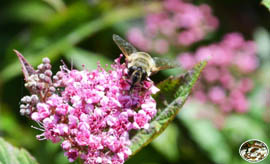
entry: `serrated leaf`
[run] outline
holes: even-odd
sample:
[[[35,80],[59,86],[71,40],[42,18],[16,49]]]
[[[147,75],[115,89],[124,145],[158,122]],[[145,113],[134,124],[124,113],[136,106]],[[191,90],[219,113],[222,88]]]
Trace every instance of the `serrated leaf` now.
[[[269,11],[270,9],[270,0],[262,0],[261,4],[262,3],[266,8],[268,8]]]
[[[132,155],[136,154],[140,150],[147,145],[156,137],[165,130],[168,125],[175,117],[187,99],[190,93],[193,86],[198,79],[201,72],[206,65],[206,61],[202,61],[202,62],[195,66],[192,70],[188,71],[185,75],[175,78],[170,78],[164,81],[157,85],[160,90],[154,97],[157,103],[158,112],[155,118],[151,121],[149,129],[145,130],[141,130],[136,134],[132,137],[131,142],[132,143],[130,147],[132,151]]]
[[[21,149],[14,147],[10,144],[7,142],[3,140],[5,139],[0,138],[0,163],[3,164],[38,164],[37,162],[25,149],[21,148]]]

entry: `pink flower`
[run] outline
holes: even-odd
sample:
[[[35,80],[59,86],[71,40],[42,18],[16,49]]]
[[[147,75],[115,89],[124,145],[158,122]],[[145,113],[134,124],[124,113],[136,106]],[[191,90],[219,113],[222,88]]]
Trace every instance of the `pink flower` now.
[[[142,110],[138,112],[134,117],[134,121],[133,125],[135,129],[139,129],[141,128],[148,129],[149,125],[148,122],[151,118],[151,117],[147,115],[144,111],[143,112]]]
[[[181,11],[182,8],[181,8],[184,3],[183,4],[182,0],[166,0],[165,2],[164,0],[164,5],[167,10],[175,12]]]
[[[253,87],[253,83],[252,79],[247,78],[243,78],[242,80],[241,78],[239,85],[239,89],[244,93],[249,92]]]
[[[157,53],[162,54],[167,53],[169,48],[168,42],[166,40],[162,39],[159,39],[155,41],[154,44],[154,48]]]
[[[228,89],[234,89],[235,83],[235,79],[231,73],[226,69],[227,70],[221,70],[221,73],[219,73],[223,75],[221,76],[219,76],[221,85],[225,88]]]
[[[210,48],[212,55],[211,59],[211,63],[212,63],[218,66],[226,66],[230,64],[232,60],[233,52],[230,51],[230,49],[225,48],[219,45],[211,45]]]
[[[223,88],[219,86],[214,86],[216,87],[212,87],[209,92],[208,95],[211,101],[217,104],[222,104],[225,100],[226,95],[224,90]]]
[[[219,69],[215,68],[217,67],[210,66],[206,68],[203,73],[205,80],[211,83],[212,82],[214,82],[218,80],[220,76],[220,72]]]
[[[202,60],[209,59],[208,64],[202,73],[203,76],[200,78],[201,85],[198,87],[199,91],[194,90],[194,96],[195,98],[204,102],[207,101],[214,104],[224,112],[229,112],[233,110],[237,112],[245,112],[248,110],[249,106],[246,95],[253,87],[253,80],[245,76],[255,71],[258,65],[258,59],[256,55],[256,47],[254,41],[245,41],[242,35],[238,33],[231,33],[226,35],[221,42],[201,47],[193,54],[189,52],[182,53],[178,56],[179,62],[183,67],[188,69],[195,63]],[[208,95],[208,98],[205,96]]]
[[[74,161],[79,157],[84,160],[84,164],[101,163],[123,163],[131,153],[128,132],[133,129],[147,129],[149,126],[149,121],[156,115],[156,101],[150,96],[160,90],[155,87],[150,79],[144,81],[142,85],[134,88],[131,94],[129,91],[130,85],[127,81],[127,69],[125,64],[120,64],[120,58],[118,58],[112,66],[112,70],[108,72],[99,66],[96,70],[90,71],[84,70],[80,71],[76,70],[68,70],[66,67],[62,66],[60,71],[50,80],[52,74],[48,73],[51,67],[46,66],[47,70],[40,66],[42,70],[35,71],[34,75],[38,75],[34,79],[30,79],[27,83],[36,81],[36,85],[42,84],[44,87],[38,89],[33,86],[29,89],[31,93],[35,93],[36,95],[23,98],[22,102],[33,106],[26,112],[25,108],[21,109],[24,114],[28,114],[31,118],[39,123],[44,132],[40,135],[37,135],[38,139],[47,139],[56,142],[63,141],[61,145],[70,162]],[[46,71],[49,77],[45,83],[39,78],[44,76],[38,76]],[[45,60],[47,66],[49,62]]]
[[[64,140],[66,141],[63,141],[61,145],[64,150],[66,151],[70,149],[72,145],[71,144],[69,140]]]
[[[253,71],[257,68],[258,64],[258,62],[257,57],[252,55],[253,56],[249,55],[240,55],[242,56],[238,55],[240,56],[235,57],[235,59],[234,63],[240,70],[241,71],[244,73],[248,73]]]
[[[222,42],[223,45],[229,48],[234,49],[242,46],[243,44],[244,46],[244,41],[243,36],[239,33],[232,33],[228,34],[224,36],[224,40]]]
[[[205,103],[207,100],[208,99],[205,93],[201,90],[196,90],[193,95],[193,97],[199,100],[200,100],[200,101]]]
[[[165,40],[169,43],[180,46],[189,46],[194,43],[204,39],[207,34],[215,30],[218,26],[218,21],[216,17],[212,15],[212,12],[209,6],[205,4],[198,6],[192,4],[181,0],[166,0],[162,2],[163,7],[160,12],[150,13],[146,16],[145,21],[145,26],[141,29],[137,28],[133,28],[128,31],[127,35],[130,42],[142,50],[147,51],[154,51],[161,54],[166,53],[169,46],[165,46],[165,42],[159,43],[158,40]]]
[[[199,6],[200,10],[203,14],[208,25],[208,29],[209,28],[212,30],[216,29],[219,25],[219,22],[217,18],[212,15],[212,11],[210,7],[211,6],[205,5],[207,4],[203,4]]]
[[[185,4],[187,5],[183,5],[182,11],[177,13],[174,18],[175,22],[179,23],[178,24],[178,26],[185,28],[188,28],[200,25],[201,21],[203,18],[203,14],[198,7],[191,4]]]
[[[69,160],[69,162],[74,162],[78,156],[78,150],[74,149],[72,149],[68,150],[66,153],[65,151],[65,156],[67,156]]]
[[[212,62],[213,61],[207,59],[211,59],[212,55],[213,55],[212,51],[210,47],[203,47],[205,46],[201,47],[196,51],[195,55],[194,55],[197,62],[199,62],[203,60],[208,60],[209,62],[207,63],[211,64]]]
[[[127,35],[128,40],[134,45],[143,51],[149,51],[149,50],[151,46],[149,41],[144,35],[141,31],[141,30],[137,28],[134,28],[130,29]]]
[[[178,62],[181,63],[181,66],[186,69],[188,69],[192,68],[195,64],[196,62],[192,54],[187,52],[185,53],[183,53],[178,56]]]
[[[38,115],[38,119],[36,120],[41,120],[49,116],[50,115],[49,106],[47,104],[43,103],[38,103],[37,106]]]
[[[199,40],[200,40],[200,36],[198,39],[198,36],[196,32],[192,30],[188,30],[184,31],[178,35],[178,43],[182,45],[187,46],[192,44]]]
[[[248,104],[249,105],[247,100],[245,96],[241,91],[236,90],[232,92],[231,91],[230,97],[230,101],[232,102],[230,102],[236,111],[242,113],[246,112],[248,108]]]

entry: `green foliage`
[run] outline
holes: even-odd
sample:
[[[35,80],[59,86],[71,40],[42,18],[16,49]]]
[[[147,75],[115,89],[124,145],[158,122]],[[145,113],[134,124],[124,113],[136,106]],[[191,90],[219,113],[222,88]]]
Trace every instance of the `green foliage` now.
[[[10,16],[9,18],[12,19],[16,19],[23,22],[28,22],[43,23],[47,21],[54,13],[54,12],[50,7],[39,1],[34,2],[28,1],[27,3],[27,1],[24,3],[17,3],[13,5],[10,8],[8,12]],[[32,12],[29,12],[30,11]]]
[[[3,140],[5,139],[0,138],[0,163],[3,164],[38,164],[37,162],[25,149],[21,148],[21,149],[14,147],[10,144],[5,141]]]
[[[261,27],[262,28],[259,28],[255,31],[254,36],[255,41],[257,46],[257,50],[258,54],[262,59],[270,61],[269,53],[270,51],[270,46],[269,48],[270,42],[270,35],[267,30]]]
[[[270,10],[270,0],[262,0],[262,4],[267,8]]]
[[[197,115],[200,111],[206,110],[210,108],[208,107],[210,106],[204,105],[195,101],[190,101],[184,108],[181,113],[178,114],[178,118],[184,123],[184,125],[188,127],[188,130],[192,137],[200,146],[203,150],[207,152],[208,156],[216,163],[230,163],[231,158],[232,156],[232,152],[225,138],[219,131],[211,122],[210,120],[204,119],[199,119]]]
[[[171,162],[176,162],[179,158],[179,153],[180,153],[178,149],[178,142],[179,132],[177,127],[175,124],[171,123],[172,124],[169,124],[165,131],[159,136],[151,143],[154,148],[162,154]]]
[[[137,6],[132,7],[124,8],[118,8],[113,11],[106,13],[98,19],[92,20],[83,24],[76,29],[71,31],[67,34],[53,42],[52,42],[38,52],[34,54],[33,52],[25,55],[32,57],[27,60],[33,65],[38,65],[43,57],[48,57],[52,60],[56,59],[60,55],[71,48],[76,44],[84,39],[105,28],[113,25],[122,21],[130,19],[135,18],[143,14],[141,7]],[[0,76],[4,82],[19,74],[20,72],[20,66],[17,60],[16,60],[0,72]]]
[[[68,50],[65,55],[66,59],[67,59],[79,69],[83,69],[81,64],[84,63],[85,68],[89,70],[96,69],[97,67],[97,62],[101,62],[100,63],[104,68],[106,65],[107,64],[112,64],[112,61],[107,58],[108,57],[103,56],[100,54],[98,54],[78,48],[72,48]]]
[[[131,147],[132,155],[136,154],[137,152],[147,145],[156,137],[163,132],[168,125],[175,117],[185,102],[189,95],[193,86],[198,79],[201,72],[206,64],[205,60],[194,67],[191,71],[187,72],[184,76],[182,76],[175,78],[170,78],[158,84],[158,88],[160,88],[160,90],[154,97],[157,102],[157,107],[159,111],[154,119],[150,122],[150,126],[148,130],[142,130],[133,136],[131,140],[132,144]]]
[[[19,123],[19,121],[15,118],[13,113],[10,112],[8,108],[7,108],[2,105],[1,107],[0,114],[1,118],[0,119],[0,127],[1,131],[7,134],[9,134],[13,137],[10,137],[8,141],[15,143],[19,143],[17,142],[23,143],[23,146],[27,146],[29,148],[33,148],[38,141],[34,141],[33,143],[32,136],[34,139],[34,133],[32,133],[28,127],[25,127]]]
[[[222,130],[227,134],[227,137],[229,137],[231,142],[238,143],[240,143],[252,138],[255,138],[263,141],[267,141],[267,135],[263,132],[267,131],[267,126],[260,124],[261,123],[249,117],[247,117],[239,115],[231,115],[231,117],[230,115],[226,121],[225,126],[226,127]],[[249,129],[257,129],[255,134],[252,130]]]

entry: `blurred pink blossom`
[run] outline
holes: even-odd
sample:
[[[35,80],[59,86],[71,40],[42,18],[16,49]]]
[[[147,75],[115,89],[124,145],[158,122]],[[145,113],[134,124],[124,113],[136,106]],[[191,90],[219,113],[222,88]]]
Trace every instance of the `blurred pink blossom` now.
[[[140,29],[136,28],[131,28],[129,31],[127,37],[128,35],[128,40],[132,40],[133,41],[132,44],[133,44],[137,47],[143,51],[149,51],[149,50],[151,46],[151,42],[147,40],[147,39],[141,31]]]
[[[249,78],[242,78],[239,83],[238,86],[239,84],[239,89],[244,93],[249,92],[253,87],[253,80]]]
[[[188,52],[184,53],[178,56],[178,61],[181,65],[183,67],[187,69],[189,69],[193,67],[196,63],[195,59],[194,58],[191,53],[186,53]]]
[[[152,13],[147,15],[145,21],[145,26],[140,33],[137,30],[135,34],[134,29],[130,29],[127,35],[129,41],[140,49],[146,51],[154,51],[160,54],[166,53],[168,48],[167,48],[169,43],[170,44],[180,46],[188,46],[203,39],[208,33],[214,31],[218,26],[218,22],[217,18],[212,15],[211,8],[205,4],[198,6],[192,4],[181,0],[166,0],[162,2],[163,5],[163,9],[156,13]],[[150,41],[147,43],[155,43],[155,41],[160,39],[167,40],[168,44],[159,44],[161,46],[157,49],[156,43],[149,46],[146,44],[145,40]],[[140,39],[142,35],[144,39]],[[137,35],[138,39],[134,36]]]
[[[226,95],[225,91],[222,87],[218,86],[213,86],[215,87],[212,87],[209,91],[208,95],[211,101],[215,103],[216,104],[221,104],[225,101]]]
[[[220,76],[220,70],[217,68],[213,66],[208,66],[210,67],[206,67],[203,73],[203,75],[206,81],[210,83],[219,80]]]
[[[237,112],[243,113],[247,111],[248,110],[248,106],[249,106],[248,102],[243,92],[236,90],[235,90],[231,92],[230,95],[230,103]]]
[[[195,90],[193,94],[193,97],[199,100],[204,103],[208,100],[208,98],[204,91],[200,90]]]
[[[200,85],[200,92],[204,91],[204,92],[208,93],[209,102],[216,104],[219,108],[225,112],[228,112],[234,109],[237,112],[245,112],[248,110],[249,106],[246,96],[246,93],[250,91],[253,87],[253,83],[252,79],[247,78],[246,75],[255,71],[258,65],[258,59],[256,55],[256,47],[254,41],[245,41],[242,35],[238,33],[231,33],[224,36],[223,40],[221,42],[198,48],[194,54],[185,52],[179,55],[178,60],[183,67],[187,69],[191,68],[195,63],[205,59],[210,55],[211,56],[207,66],[203,72],[201,80],[201,84],[206,84],[204,85]],[[236,71],[238,71],[237,76],[234,75]],[[205,98],[199,98],[199,100],[205,100]],[[196,92],[195,98],[199,97]]]
[[[159,39],[155,41],[154,44],[154,49],[157,53],[162,54],[163,54],[167,53],[169,48],[169,44],[168,44],[167,40],[163,39]]]

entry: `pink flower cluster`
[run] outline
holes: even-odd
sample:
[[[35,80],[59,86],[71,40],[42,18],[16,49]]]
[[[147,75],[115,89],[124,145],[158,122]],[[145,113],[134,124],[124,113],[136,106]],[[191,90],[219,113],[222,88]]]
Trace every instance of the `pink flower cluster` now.
[[[128,40],[140,49],[144,51],[150,51],[155,52],[161,54],[167,53],[170,45],[184,46],[188,46],[203,39],[208,33],[214,30],[218,27],[218,22],[217,18],[212,15],[211,9],[208,5],[204,4],[197,6],[190,3],[183,2],[182,0],[165,0],[163,3],[162,8],[159,13],[154,13],[147,15],[145,23],[146,24],[143,30],[135,27],[129,30],[128,34]]]
[[[26,87],[29,89],[32,96],[26,96],[22,98],[21,113],[29,116],[39,124],[43,132],[37,139],[47,139],[56,142],[62,141],[62,147],[71,163],[79,157],[83,160],[85,164],[95,164],[99,163],[114,164],[121,164],[131,155],[129,135],[129,130],[148,129],[150,120],[156,115],[156,102],[150,95],[159,91],[150,79],[144,81],[142,86],[135,87],[130,94],[130,85],[127,78],[127,69],[125,64],[120,64],[120,58],[116,59],[111,71],[107,71],[99,66],[97,70],[90,71],[84,70],[80,71],[76,70],[69,70],[63,65],[60,70],[52,79],[51,67],[47,58],[44,59],[42,64],[34,71],[25,63],[24,58],[17,53],[22,64],[26,82]]]
[[[178,60],[184,68],[189,69],[196,63],[201,60],[207,58],[211,58],[203,73],[201,78],[194,93],[194,97],[204,102],[208,101],[215,104],[219,106],[219,108],[226,112],[233,110],[240,112],[246,112],[249,106],[248,101],[246,95],[253,87],[253,81],[247,76],[251,73],[254,72],[258,65],[258,59],[256,55],[256,47],[254,41],[245,41],[242,35],[238,33],[232,33],[225,35],[224,39],[219,43],[201,47],[194,53],[182,53],[178,56]]]

